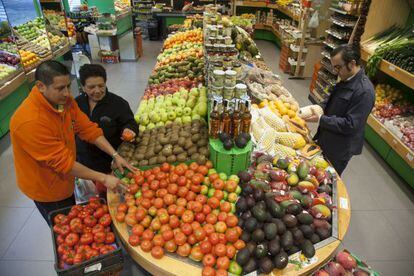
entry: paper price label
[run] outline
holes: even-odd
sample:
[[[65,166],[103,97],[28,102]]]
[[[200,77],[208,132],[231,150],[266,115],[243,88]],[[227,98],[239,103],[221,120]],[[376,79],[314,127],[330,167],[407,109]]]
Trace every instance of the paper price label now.
[[[389,70],[394,72],[396,70],[395,66],[391,65],[389,66]]]
[[[340,205],[340,208],[345,209],[349,209],[348,203],[348,199],[341,197],[340,198],[340,203],[339,201]]]
[[[411,162],[412,162],[414,158],[413,155],[412,155],[409,153],[407,153],[406,158]]]
[[[102,269],[102,265],[101,263],[97,263],[97,264],[92,265],[85,268],[84,271],[85,274],[88,273],[95,271],[100,271]]]

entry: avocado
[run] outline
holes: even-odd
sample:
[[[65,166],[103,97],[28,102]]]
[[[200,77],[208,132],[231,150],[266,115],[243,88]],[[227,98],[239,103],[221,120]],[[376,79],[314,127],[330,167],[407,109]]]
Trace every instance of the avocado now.
[[[241,217],[243,220],[247,220],[248,218],[252,217],[252,214],[250,210],[248,210],[244,212],[241,216]]]
[[[269,257],[263,257],[259,262],[259,271],[264,274],[268,274],[271,273],[274,267],[274,265],[272,261]]]
[[[247,140],[243,137],[240,135],[236,138],[235,143],[238,148],[242,148],[246,147],[246,146],[248,142],[248,140]]]
[[[295,245],[294,245],[291,247],[286,251],[288,255],[291,255],[296,253],[300,251],[300,248]]]
[[[291,214],[286,214],[285,216],[284,214],[283,220],[282,218],[284,224],[289,228],[295,227],[297,224],[297,220],[295,216]]]
[[[311,235],[310,241],[314,244],[315,244],[321,241],[320,237],[315,233]]]
[[[302,253],[308,258],[312,258],[315,254],[315,248],[311,241],[309,240],[304,240],[302,244],[301,245]]]
[[[331,235],[331,231],[327,229],[321,228],[316,228],[316,231],[315,232],[320,238],[322,240],[329,238]]]
[[[274,223],[267,223],[266,225],[265,223],[264,230],[265,234],[265,238],[269,241],[273,239],[277,236],[277,230],[278,232],[277,225]]]
[[[304,237],[308,239],[310,239],[314,233],[314,231],[311,226],[307,225],[300,225],[299,228],[302,232]]]
[[[292,203],[294,204],[290,204],[286,209],[286,213],[295,215],[295,216],[301,213],[303,209],[301,205],[297,203]]]
[[[282,220],[278,219],[276,219],[278,220],[274,222],[276,223],[278,230],[278,235],[283,235],[286,231],[286,226],[283,222]]]
[[[238,252],[236,256],[236,261],[239,265],[243,266],[244,265],[249,261],[251,253],[247,247],[246,247],[238,251]]]
[[[256,206],[257,206],[261,209],[266,210],[266,203],[262,200],[258,201],[256,201]]]
[[[332,193],[332,190],[330,186],[326,184],[323,184],[319,186],[317,190],[318,193],[325,193],[329,195],[333,194]]]
[[[256,260],[254,258],[250,258],[247,263],[243,266],[243,273],[246,274],[247,274],[256,270],[257,266]]]
[[[259,243],[256,247],[254,253],[255,257],[259,259],[264,257],[267,256],[268,252],[268,247],[266,243]]]
[[[287,253],[283,252],[281,252],[277,255],[276,255],[273,261],[275,266],[275,268],[279,269],[283,269],[288,265],[288,261],[289,261]]]
[[[247,243],[245,248],[247,248],[249,250],[250,254],[253,254],[256,247],[256,242],[252,241],[251,241]]]
[[[251,237],[253,238],[251,239],[257,242],[262,242],[265,238],[265,234],[263,230],[259,228],[254,230]]]
[[[246,243],[250,241],[251,240],[250,233],[246,231],[243,231],[241,237],[240,235],[240,239],[244,241]]]
[[[248,183],[243,183],[242,186],[242,194],[246,196],[248,196],[252,194],[253,193],[253,189],[251,185]]]
[[[232,139],[228,139],[223,142],[223,146],[225,150],[228,150],[232,149],[233,145],[234,147],[234,144]]]
[[[281,246],[282,246],[284,250],[288,250],[289,248],[293,246],[293,236],[291,232],[289,231],[287,231],[282,235],[281,240]]]
[[[238,219],[238,223],[237,226],[241,227],[243,230],[244,226],[243,228],[244,222],[244,221],[241,217]]]
[[[253,232],[257,227],[257,223],[258,223],[256,218],[255,217],[251,217],[249,218],[245,221],[244,226],[245,228],[244,229],[249,232]]]
[[[277,160],[276,165],[278,168],[282,169],[286,169],[288,167],[289,163],[287,159],[281,158]]]
[[[269,253],[273,255],[273,256],[277,255],[280,251],[281,249],[280,242],[278,238],[276,238],[268,242],[268,247]]]
[[[242,183],[248,183],[251,179],[251,175],[246,171],[241,171],[237,174],[239,178]]]
[[[272,198],[267,198],[266,201],[267,208],[272,216],[275,218],[282,218],[284,214],[283,210],[277,202]]]
[[[302,161],[297,168],[297,174],[301,179],[305,179],[309,173],[309,165],[306,161]]]
[[[309,225],[313,223],[313,216],[308,213],[300,213],[300,214],[296,216],[297,220],[302,224],[307,225]]]
[[[295,228],[290,230],[292,234],[294,240],[296,244],[301,244],[304,240],[304,236],[302,232],[299,228]]]
[[[265,199],[265,195],[263,191],[264,190],[259,189],[255,189],[253,193],[253,196],[257,203],[257,201],[260,201]]]
[[[251,197],[247,197],[246,199],[247,205],[249,209],[253,208],[256,204],[255,200]]]
[[[246,200],[244,197],[240,197],[237,201],[236,204],[236,208],[237,212],[243,212],[247,210],[248,208]]]
[[[263,222],[267,219],[265,218],[267,218],[265,209],[260,205],[257,205],[253,207],[252,212],[253,215],[258,221]]]

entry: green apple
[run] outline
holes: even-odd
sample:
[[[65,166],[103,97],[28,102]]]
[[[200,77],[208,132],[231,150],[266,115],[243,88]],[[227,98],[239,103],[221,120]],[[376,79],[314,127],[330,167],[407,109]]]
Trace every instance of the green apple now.
[[[142,125],[139,125],[139,132],[144,132],[146,130],[146,126]]]
[[[191,120],[192,122],[191,116],[184,116],[182,117],[182,121],[185,125],[185,123],[191,123]]]
[[[220,173],[219,176],[220,179],[224,181],[226,181],[228,177],[227,176],[225,173]]]
[[[164,102],[164,96],[162,95],[160,95],[156,97],[156,102],[160,102],[160,103]]]
[[[182,124],[183,123],[181,117],[176,117],[178,118],[175,118],[174,122],[177,123]]]
[[[234,181],[238,184],[240,180],[238,176],[236,175],[231,175],[229,178],[229,179]]]
[[[170,99],[165,99],[163,104],[164,104],[165,107],[172,106],[172,100]]]
[[[181,107],[177,107],[176,106],[175,111],[177,117],[181,117],[183,114],[183,109]]]
[[[153,129],[155,126],[155,124],[151,122],[151,124],[150,122],[147,126],[147,129]]]
[[[210,184],[210,180],[208,176],[206,176],[203,181],[203,185],[210,186],[211,182]]]
[[[214,188],[210,188],[208,191],[208,197],[210,198],[214,196],[215,190]]]
[[[166,126],[172,124],[173,122],[169,120],[167,120],[164,125]]]
[[[168,112],[168,116],[167,114],[168,120],[173,121],[176,117],[176,113],[173,111]]]
[[[171,101],[173,97],[173,95],[172,94],[168,94],[165,96],[165,100],[170,100]]]
[[[140,119],[140,124],[144,125],[144,126],[149,124],[150,122],[148,114],[143,114]]]
[[[235,193],[238,195],[242,192],[242,190],[240,186],[237,186]]]
[[[230,193],[227,198],[227,200],[231,203],[235,203],[237,201],[238,197],[239,196],[235,193]]]
[[[162,121],[160,121],[156,123],[156,127],[160,127],[164,126],[164,122]]]
[[[160,115],[156,112],[154,111],[150,113],[150,118],[153,123],[156,123],[160,121],[161,120]]]
[[[223,199],[226,201],[228,197],[228,192],[227,191],[223,191]]]
[[[231,211],[230,212],[234,214],[236,211],[236,207],[235,203],[231,203]]]
[[[201,118],[199,114],[192,114],[192,120],[200,120]]]
[[[168,120],[168,116],[167,112],[163,111],[165,112],[161,113],[160,118],[161,116],[161,121],[164,122],[166,122]]]
[[[184,108],[186,105],[186,100],[182,98],[178,100],[177,105],[179,107]]]
[[[218,172],[214,169],[209,169],[208,172],[208,176],[212,175],[213,174],[217,173]]]
[[[192,111],[190,107],[185,107],[183,110],[183,115],[188,116],[190,116]],[[191,120],[191,117],[190,118]]]
[[[191,89],[189,93],[191,97],[192,96],[197,97],[199,96],[199,90],[198,89],[194,87],[194,88]]]
[[[140,190],[136,192],[134,196],[136,198],[137,198],[141,197],[142,193]]]
[[[201,188],[200,194],[207,195],[209,190],[207,186],[206,185],[202,185]]]
[[[187,101],[186,106],[190,108],[190,109],[194,107],[196,104],[196,100],[193,98],[189,98]]]

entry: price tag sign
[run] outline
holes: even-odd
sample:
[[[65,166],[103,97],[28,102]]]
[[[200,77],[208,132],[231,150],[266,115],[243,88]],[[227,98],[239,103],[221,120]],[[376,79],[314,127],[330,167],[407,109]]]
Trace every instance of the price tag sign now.
[[[389,65],[389,70],[394,72],[396,70],[395,66],[391,65]]]
[[[341,197],[340,198],[340,203],[339,201],[340,205],[340,208],[345,209],[349,209],[348,200],[348,199]]]
[[[414,158],[412,154],[408,153],[407,152],[406,158],[411,162],[412,162]]]
[[[100,271],[102,268],[102,263],[99,263],[92,265],[85,268],[84,271],[85,274],[88,273],[95,271]]]

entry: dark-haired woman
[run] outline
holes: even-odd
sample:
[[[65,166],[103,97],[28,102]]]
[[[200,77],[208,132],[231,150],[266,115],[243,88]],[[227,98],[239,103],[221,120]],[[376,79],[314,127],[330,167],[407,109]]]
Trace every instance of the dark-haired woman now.
[[[86,64],[81,67],[79,71],[82,92],[76,99],[80,109],[88,116],[91,121],[96,122],[103,131],[105,137],[116,150],[122,142],[121,136],[126,136],[133,137],[138,134],[138,127],[128,102],[119,96],[112,93],[107,90],[106,83],[107,78],[105,69],[101,65],[93,64]],[[79,162],[95,170],[106,173],[111,172],[111,166],[112,158],[104,153],[98,148],[83,141],[78,136],[76,140],[77,146],[77,158]],[[97,184],[98,191],[102,194],[105,188]]]

